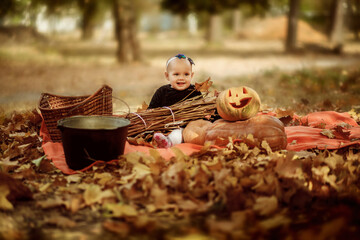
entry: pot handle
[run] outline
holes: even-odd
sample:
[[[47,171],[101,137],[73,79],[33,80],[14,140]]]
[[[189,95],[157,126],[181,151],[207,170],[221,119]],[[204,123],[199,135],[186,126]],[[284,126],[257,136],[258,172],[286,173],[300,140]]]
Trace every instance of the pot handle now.
[[[114,96],[111,97],[114,99],[119,100],[124,103],[127,107],[129,111],[126,116],[126,117],[131,113],[130,106],[123,100]]]

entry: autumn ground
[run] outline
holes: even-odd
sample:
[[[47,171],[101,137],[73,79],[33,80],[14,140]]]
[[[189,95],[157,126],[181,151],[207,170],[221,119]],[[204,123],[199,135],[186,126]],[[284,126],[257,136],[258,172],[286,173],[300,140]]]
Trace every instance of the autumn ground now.
[[[65,175],[51,165],[44,155],[38,135],[40,120],[36,112],[25,112],[10,114],[13,110],[33,110],[43,91],[63,95],[85,95],[93,93],[105,83],[114,89],[114,95],[126,101],[134,112],[143,101],[148,102],[155,88],[165,83],[163,76],[164,64],[167,58],[179,52],[185,53],[194,59],[196,66],[195,80],[200,82],[210,76],[214,83],[213,88],[219,91],[231,86],[246,85],[256,89],[262,100],[263,108],[274,109],[282,108],[301,114],[321,110],[350,111],[359,113],[360,75],[360,44],[349,43],[342,56],[304,51],[291,55],[283,55],[281,41],[249,41],[227,40],[223,46],[214,46],[208,50],[201,39],[188,39],[148,38],[143,42],[144,62],[124,66],[116,63],[113,56],[115,45],[109,41],[87,42],[57,40],[41,44],[7,44],[0,48],[0,104],[4,110],[1,116],[0,239],[270,239],[357,239],[360,233],[359,184],[359,163],[360,155],[358,146],[335,151],[288,152],[284,151],[270,152],[265,149],[248,149],[245,145],[231,146],[222,150],[211,150],[206,148],[198,154],[191,157],[179,154],[169,162],[165,162],[154,153],[151,157],[135,154],[123,157],[119,163],[95,167],[87,172],[74,175]],[[126,109],[122,103],[115,102],[115,109],[119,111]],[[358,115],[352,115],[359,123]],[[10,173],[10,179],[2,173]]]

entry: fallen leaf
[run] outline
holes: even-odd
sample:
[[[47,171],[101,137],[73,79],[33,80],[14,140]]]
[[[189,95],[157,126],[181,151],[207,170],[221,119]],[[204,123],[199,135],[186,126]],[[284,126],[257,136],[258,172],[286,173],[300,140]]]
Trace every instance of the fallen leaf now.
[[[333,133],[334,134],[336,139],[339,139],[350,140],[350,134],[351,134],[350,130],[345,130],[349,128],[348,126],[344,127],[340,124],[336,126],[332,129],[334,130]]]
[[[211,87],[213,82],[211,81],[211,77],[208,78],[208,79],[203,82],[199,83],[195,83],[195,88],[197,91],[204,92],[209,92],[209,88]]]
[[[34,164],[35,164],[36,167],[39,167],[42,161],[46,156],[45,155],[37,159],[30,161]]]
[[[94,178],[97,179],[98,179],[98,184],[102,185],[102,186],[106,185],[106,183],[113,179],[114,179],[112,175],[110,173],[106,172],[102,173],[95,173]]]
[[[103,223],[103,227],[107,230],[114,233],[118,234],[122,237],[124,238],[127,237],[130,232],[130,227],[126,222],[112,221],[108,220]]]
[[[261,215],[265,215],[263,216],[269,215],[275,212],[278,208],[278,201],[276,197],[274,196],[270,196],[272,197],[257,197],[255,203],[253,207],[254,211],[258,212]]]
[[[82,195],[78,194],[80,195],[71,196],[73,197],[69,200],[69,204],[66,206],[72,213],[76,213],[81,207],[83,200],[83,199]]]
[[[294,160],[286,158],[279,158],[276,163],[276,167],[274,169],[277,174],[279,174],[280,177],[289,178],[295,178],[299,179],[304,180],[304,175],[301,167],[302,165],[300,164],[302,164],[300,160],[294,159]]]
[[[294,111],[292,110],[288,110],[290,109],[285,110],[278,108],[275,110],[276,116],[277,118],[281,118],[291,116],[289,117],[293,117],[294,113]]]
[[[19,180],[18,179],[14,179],[11,175],[0,172],[0,184],[8,187],[6,188],[10,191],[7,197],[8,201],[19,200],[29,200],[33,199],[33,197],[32,193],[29,188],[25,185]]]
[[[176,160],[179,161],[186,161],[189,157],[189,156],[182,152],[179,148],[175,147],[171,147],[171,150],[174,152]]]
[[[148,106],[148,105],[144,100],[140,109],[139,107],[137,110],[138,114],[139,112],[143,112],[143,111],[147,110]]]
[[[41,200],[36,202],[36,205],[44,209],[55,208],[55,207],[66,206],[66,202],[62,199],[60,197],[56,196],[55,198],[49,198],[45,200]]]
[[[168,194],[166,190],[167,189],[162,189],[157,185],[155,185],[151,190],[151,196],[153,200],[153,204],[156,208],[160,208],[168,203]]]
[[[80,182],[82,178],[82,174],[75,174],[67,176],[66,175],[66,179],[68,183],[78,183]]]
[[[262,141],[261,146],[264,150],[265,149],[268,155],[272,153],[272,150],[267,141]]]
[[[62,216],[54,216],[47,218],[45,221],[45,223],[57,226],[63,228],[72,228],[76,226],[77,225],[76,222],[66,217]]]
[[[291,223],[291,219],[283,215],[279,214],[272,217],[262,221],[259,223],[260,227],[261,227],[268,230],[282,226],[287,226]]]
[[[14,208],[10,201],[7,198],[7,197],[10,192],[10,191],[7,185],[0,185],[0,209],[5,210],[13,210]]]
[[[100,186],[95,184],[90,184],[86,187],[83,197],[86,205],[92,205],[96,203],[102,203],[100,202],[104,199],[103,198],[115,197],[114,193],[109,189],[104,191],[102,191]]]
[[[0,170],[1,168],[3,172],[8,172],[12,170],[17,168],[19,163],[18,161],[10,161],[10,157],[7,157],[0,159]]]
[[[327,157],[326,157],[322,160],[332,169],[337,169],[335,168],[339,165],[343,165],[344,164],[344,160],[342,155],[336,154],[331,153],[331,155]]]
[[[164,184],[171,187],[176,188],[180,186],[182,186],[182,182],[181,175],[183,173],[186,166],[187,165],[183,162],[177,162],[169,167],[166,171],[165,170],[161,176],[161,177],[163,184]]]
[[[329,175],[330,169],[328,166],[320,166],[316,168],[314,166],[311,170],[314,175],[318,176],[320,180],[324,183],[329,183],[334,189],[338,190],[339,188],[337,184],[335,183],[336,179],[336,176],[334,175]]]
[[[190,199],[185,200],[181,199],[183,200],[177,202],[178,207],[183,210],[188,211],[197,211],[195,210],[199,209],[199,205],[197,204],[193,201],[189,200]]]
[[[334,139],[335,137],[335,135],[334,135],[332,130],[330,129],[325,129],[320,132],[320,133],[325,136],[326,136],[331,139]]]
[[[108,204],[104,207],[108,210],[112,212],[112,216],[115,217],[134,217],[138,215],[138,213],[136,209],[132,206],[131,205],[117,204]]]

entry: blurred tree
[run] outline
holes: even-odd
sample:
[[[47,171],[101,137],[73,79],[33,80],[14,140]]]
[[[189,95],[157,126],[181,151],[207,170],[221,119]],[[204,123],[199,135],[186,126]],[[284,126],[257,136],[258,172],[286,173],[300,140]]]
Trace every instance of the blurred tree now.
[[[68,10],[77,8],[80,12],[81,16],[81,23],[80,25],[82,33],[81,36],[84,40],[90,39],[93,35],[95,24],[95,18],[99,10],[100,1],[94,0],[75,0],[77,1],[69,0],[31,0],[34,2],[41,5],[46,6],[46,11],[49,16],[55,16],[60,15]]]
[[[354,36],[356,40],[360,40],[360,0],[347,0],[347,7],[349,19],[349,29],[353,31]]]
[[[242,14],[239,8],[235,8],[237,9],[232,10],[232,29],[234,33],[237,33],[240,29],[242,18]]]
[[[179,0],[175,1],[169,0],[162,0],[161,3],[162,8],[170,11],[174,14],[178,14],[184,17],[188,15],[189,13],[194,12],[203,16],[206,16],[207,20],[206,29],[206,33],[205,38],[209,43],[213,43],[220,42],[222,37],[222,20],[221,15],[225,10],[230,9],[238,9],[242,4],[246,4],[251,5],[254,12],[258,12],[265,9],[269,6],[269,0],[199,0],[195,1],[187,0]]]
[[[15,6],[16,6],[15,0],[3,0],[1,1],[0,2],[0,25],[3,25],[4,21],[4,18],[11,12],[15,10]]]
[[[31,0],[34,5],[41,5],[46,6],[46,9],[49,15],[52,15],[59,14],[69,9],[74,6],[74,1],[72,0]]]
[[[240,23],[242,20],[244,14],[244,17],[248,17],[259,16],[264,17],[267,12],[270,8],[270,1],[272,0],[252,0],[254,1],[248,0],[227,0],[229,1],[227,9],[228,8],[232,10],[232,28],[234,33],[238,32],[240,28]]]
[[[297,24],[299,16],[300,4],[300,0],[290,0],[289,5],[288,21],[287,32],[286,40],[285,45],[285,50],[288,52],[292,52],[296,50],[297,32]]]
[[[46,6],[46,11],[48,15],[53,17],[64,14],[70,10],[80,11],[81,21],[80,19],[81,37],[84,40],[92,39],[96,25],[107,10],[111,5],[109,0],[105,1],[91,0],[75,0],[77,1],[69,0],[29,0],[35,5],[39,5]]]
[[[135,0],[113,0],[113,13],[115,25],[115,37],[118,43],[117,56],[118,61],[122,63],[127,63],[133,61],[141,61],[141,56],[140,43],[137,36],[137,26],[139,15],[139,1]]]
[[[331,19],[330,32],[329,36],[330,42],[334,44],[334,51],[337,53],[341,53],[342,51],[344,37],[343,36],[344,15],[345,11],[344,4],[345,4],[345,0],[333,0],[332,2],[331,15]]]
[[[29,25],[33,26],[34,24],[34,15],[36,15],[37,11],[35,13],[35,7],[32,0],[1,0],[0,3],[0,26],[4,24],[7,18],[8,22],[16,24],[23,23],[24,20],[27,20],[27,25]]]
[[[168,10],[174,14],[180,15],[181,16],[185,18],[189,13],[194,11],[194,1],[190,0],[182,0],[174,2],[175,1],[167,0],[162,0],[161,3],[160,2],[162,8]]]
[[[77,0],[80,10],[82,13],[81,27],[82,31],[82,38],[83,40],[87,40],[92,38],[94,34],[94,30],[96,22],[95,21],[95,17],[97,13],[99,10],[99,4],[100,2],[96,0]]]
[[[70,0],[30,0],[32,8],[45,8],[45,13],[47,16],[49,23],[51,32],[55,34],[56,28],[55,26],[58,21],[58,17],[69,14],[70,10],[74,9],[75,5],[74,1]]]

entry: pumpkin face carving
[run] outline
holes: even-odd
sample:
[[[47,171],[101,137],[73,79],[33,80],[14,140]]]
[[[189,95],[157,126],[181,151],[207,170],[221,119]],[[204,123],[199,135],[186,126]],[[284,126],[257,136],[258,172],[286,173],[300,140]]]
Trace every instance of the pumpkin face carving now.
[[[246,120],[256,115],[259,110],[260,106],[260,99],[258,95],[254,90],[250,88],[245,86],[230,88],[221,92],[218,97],[216,103],[217,110],[220,116],[224,119],[230,121]]]

